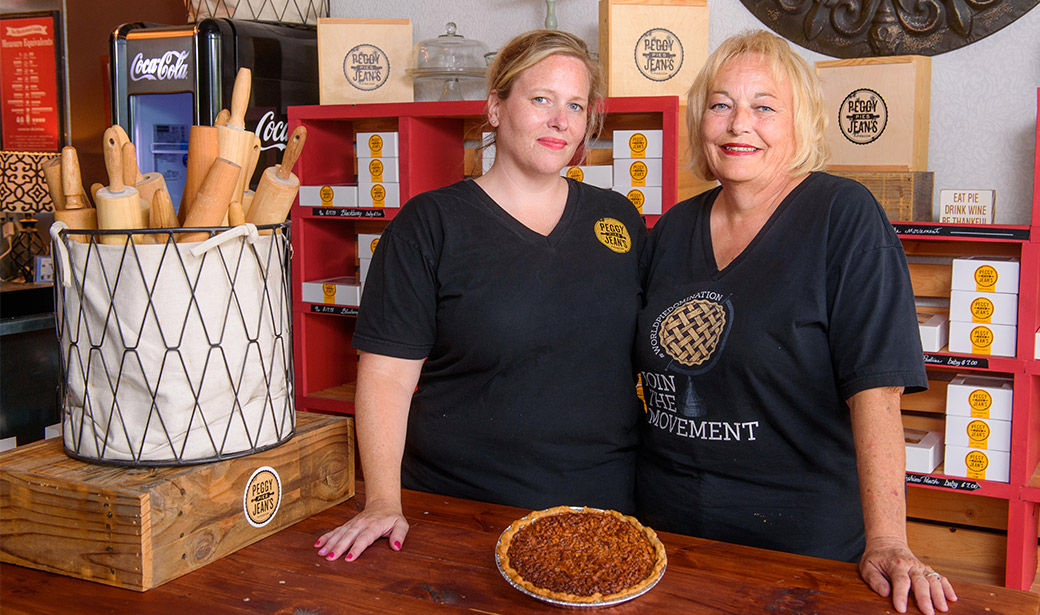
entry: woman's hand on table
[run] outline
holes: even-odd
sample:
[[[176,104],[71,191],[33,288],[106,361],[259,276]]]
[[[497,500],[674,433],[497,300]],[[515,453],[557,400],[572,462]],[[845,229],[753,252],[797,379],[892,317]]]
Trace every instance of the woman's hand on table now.
[[[907,613],[909,598],[911,592],[919,609],[925,615],[934,615],[935,611],[944,612],[949,610],[948,603],[958,599],[949,580],[933,570],[915,557],[904,541],[894,538],[880,539],[868,542],[859,566],[860,574],[869,587],[883,597],[891,597],[894,608],[900,613]]]
[[[371,545],[380,538],[385,537],[389,539],[391,550],[400,550],[410,525],[403,515],[400,503],[369,501],[363,511],[339,527],[321,536],[315,544],[319,555],[332,562],[342,556],[347,561],[354,561]]]

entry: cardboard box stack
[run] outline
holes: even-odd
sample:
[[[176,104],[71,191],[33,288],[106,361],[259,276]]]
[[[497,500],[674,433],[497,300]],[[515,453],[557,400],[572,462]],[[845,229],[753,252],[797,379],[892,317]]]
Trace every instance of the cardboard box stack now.
[[[356,137],[355,149],[358,159],[358,207],[378,207],[395,208],[400,207],[400,184],[398,178],[399,165],[398,132],[357,132]]]
[[[663,134],[661,130],[616,130],[613,134],[613,189],[627,196],[643,215],[658,215],[662,213],[662,176],[661,172],[663,149]]]
[[[1016,356],[1016,346],[1019,268],[1019,260],[1011,257],[992,257],[973,256],[954,259],[951,286],[949,352],[999,356]]]
[[[1009,478],[1013,384],[1012,378],[975,375],[957,375],[947,387],[946,420],[945,474],[952,476],[1003,482],[1008,482]]]

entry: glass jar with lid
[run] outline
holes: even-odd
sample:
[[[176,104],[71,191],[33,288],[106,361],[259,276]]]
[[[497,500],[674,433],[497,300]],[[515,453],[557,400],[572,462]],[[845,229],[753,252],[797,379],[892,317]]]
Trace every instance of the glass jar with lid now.
[[[413,67],[406,71],[413,79],[414,101],[449,100],[480,100],[485,98],[486,61],[484,57],[488,52],[487,46],[482,42],[459,35],[455,23],[449,22],[446,26],[446,33],[435,38],[423,40],[417,43],[413,50]]]

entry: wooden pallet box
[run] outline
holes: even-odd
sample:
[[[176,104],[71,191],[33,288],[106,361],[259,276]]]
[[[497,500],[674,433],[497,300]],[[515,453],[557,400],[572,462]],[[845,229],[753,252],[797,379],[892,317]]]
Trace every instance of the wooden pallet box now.
[[[934,176],[932,172],[919,171],[915,172],[896,172],[892,171],[864,172],[841,170],[829,170],[830,173],[855,180],[863,184],[879,201],[891,222],[905,221],[928,222],[932,221],[932,209]]]
[[[198,568],[354,496],[353,419],[298,412],[295,437],[274,449],[226,461],[183,467],[135,469],[88,464],[66,456],[60,439],[45,440],[0,454],[0,561],[143,592]]]

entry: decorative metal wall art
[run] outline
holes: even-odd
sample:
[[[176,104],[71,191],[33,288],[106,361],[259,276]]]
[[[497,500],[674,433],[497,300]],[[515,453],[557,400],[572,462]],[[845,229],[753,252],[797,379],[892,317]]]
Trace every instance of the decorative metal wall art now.
[[[814,51],[839,58],[849,58],[903,55],[918,55],[933,56],[971,44],[1003,28],[1037,6],[1040,0],[741,0],[745,7],[768,27],[789,40]]]

